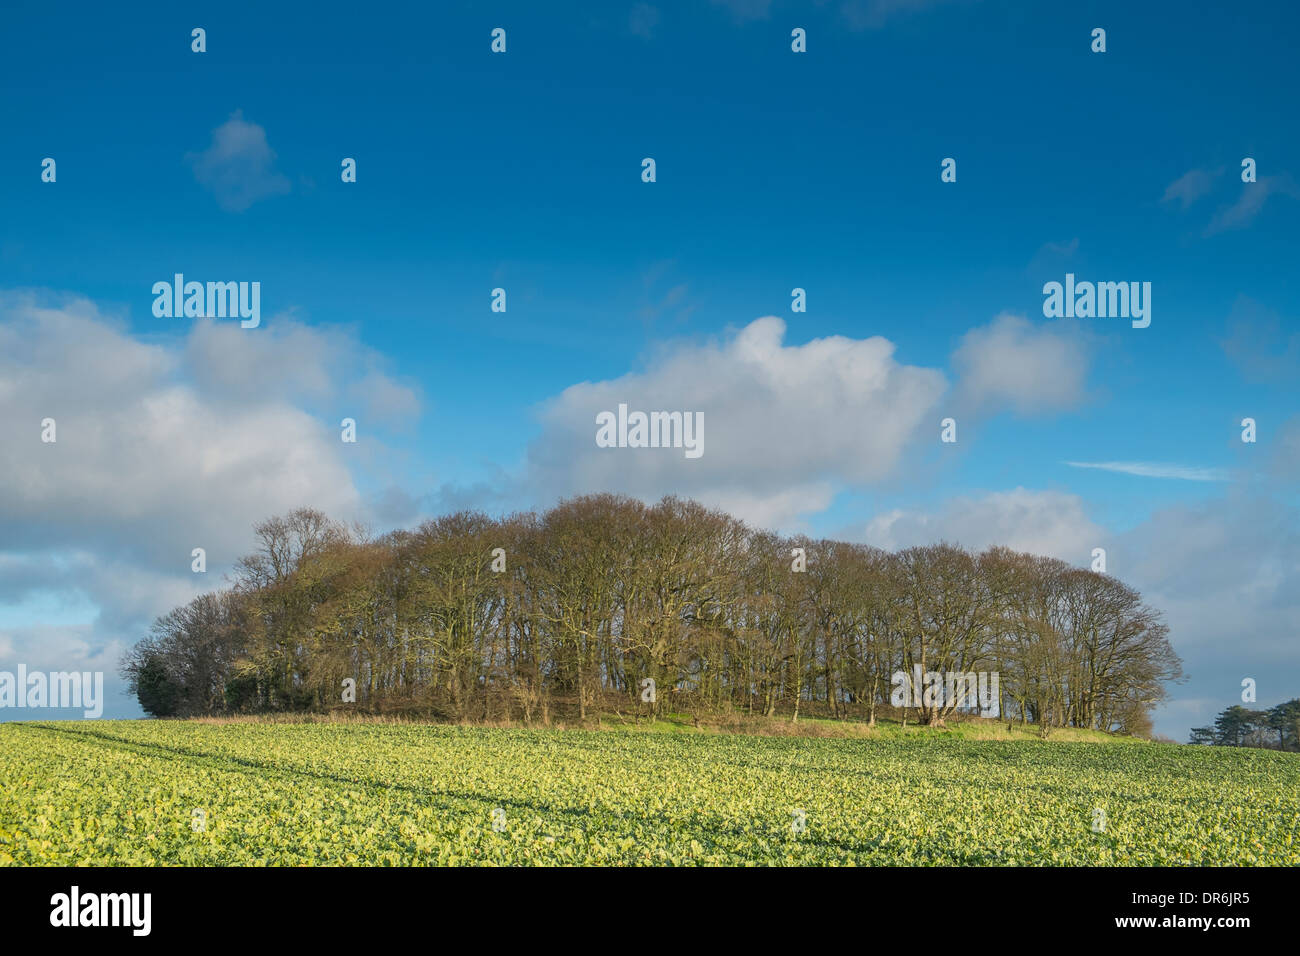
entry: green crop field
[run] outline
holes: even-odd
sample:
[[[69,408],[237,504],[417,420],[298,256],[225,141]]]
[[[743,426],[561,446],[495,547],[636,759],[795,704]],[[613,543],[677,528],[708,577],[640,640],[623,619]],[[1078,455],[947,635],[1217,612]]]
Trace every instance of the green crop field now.
[[[0,724],[0,864],[361,865],[491,864],[1172,865],[1300,865],[1300,758],[1271,751],[1150,744],[968,739],[941,734],[845,739],[670,733],[492,729],[399,724],[111,721]]]

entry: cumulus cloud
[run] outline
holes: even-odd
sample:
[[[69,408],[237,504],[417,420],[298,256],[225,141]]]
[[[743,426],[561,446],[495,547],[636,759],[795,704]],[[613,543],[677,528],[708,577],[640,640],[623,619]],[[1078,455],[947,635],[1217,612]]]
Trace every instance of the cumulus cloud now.
[[[719,487],[709,492],[707,503],[732,515],[744,518],[754,527],[766,529],[781,529],[789,533],[806,530],[798,516],[816,514],[830,507],[835,497],[835,485],[829,481],[816,481],[766,493],[754,493],[742,487]]]
[[[864,533],[866,543],[889,550],[946,541],[976,550],[999,545],[1026,552],[1055,557],[1076,564],[1085,560],[1105,535],[1103,530],[1088,518],[1082,500],[1076,495],[1062,492],[1032,490],[1019,487],[1011,491],[995,492],[979,497],[961,497],[953,499],[939,512],[895,509],[877,516],[868,523]]]
[[[264,128],[243,118],[242,110],[236,110],[226,122],[213,130],[211,145],[202,152],[186,154],[186,160],[192,166],[196,180],[213,193],[222,209],[235,212],[243,211],[262,199],[286,193],[290,190],[289,180],[275,169],[276,154],[269,146]]]
[[[374,414],[406,419],[419,409],[414,391],[385,377],[380,359],[343,330],[310,328],[288,320],[255,331],[197,321],[182,338],[146,342],[85,299],[0,292],[0,492],[0,662],[70,666],[87,660],[86,669],[114,672],[117,653],[144,634],[151,619],[203,591],[222,586],[221,571],[252,546],[252,525],[268,516],[308,504],[342,519],[365,518],[367,507],[352,478],[353,463],[340,439],[333,414],[325,421],[302,403],[356,405],[368,394]],[[74,622],[44,621],[49,607],[81,609]],[[209,574],[191,573],[191,550],[205,548]],[[42,442],[42,421],[54,419],[56,442]]]
[[[370,418],[387,425],[404,425],[419,414],[422,401],[417,387],[395,381],[384,372],[385,362],[380,354],[360,343],[350,330],[337,327],[316,327],[302,324],[287,314],[276,316],[254,335],[231,322],[199,320],[192,326],[185,346],[185,364],[206,397],[214,400],[243,402],[272,400],[318,402],[343,392],[354,409],[363,410]]]
[[[0,669],[13,670],[13,663],[22,662],[31,671],[113,671],[125,645],[116,641],[106,643],[97,639],[88,626],[74,627],[48,627],[8,628],[0,633],[0,651],[10,663],[0,664]]]
[[[759,318],[722,342],[678,346],[660,354],[646,371],[627,374],[613,380],[573,385],[540,409],[543,434],[529,447],[528,462],[532,484],[548,496],[610,490],[651,498],[667,493],[687,494],[714,505],[727,503],[745,517],[781,525],[798,514],[825,508],[834,482],[867,483],[890,476],[920,427],[938,428],[934,409],[947,384],[942,372],[898,363],[892,342],[878,336],[860,340],[834,335],[799,345],[784,344],[785,323],[777,317]],[[595,442],[597,413],[616,410],[621,402],[630,410],[703,412],[704,454],[689,460],[679,448],[599,448]]]
[[[206,348],[222,339],[200,324],[183,348],[141,342],[83,300],[45,306],[29,295],[0,298],[0,425],[7,452],[0,461],[0,526],[9,547],[25,548],[95,544],[131,551],[138,559],[165,563],[187,559],[192,546],[222,550],[244,543],[251,523],[279,510],[310,503],[334,511],[352,508],[357,498],[333,430],[299,408],[259,389],[227,390],[227,380],[208,388],[183,381],[187,358],[196,366],[211,366]],[[42,443],[39,424],[47,417],[56,420],[57,443]],[[280,369],[294,369],[303,359],[291,353],[278,356]],[[257,354],[262,345],[225,350],[226,357]],[[312,372],[288,373],[310,381]]]
[[[575,384],[540,408],[542,435],[529,446],[525,483],[542,498],[610,490],[650,499],[669,493],[688,495],[767,527],[789,528],[801,518],[827,508],[839,489],[880,483],[898,477],[909,453],[934,437],[939,421],[938,406],[950,388],[942,371],[898,363],[893,343],[879,336],[859,339],[831,335],[799,345],[785,343],[786,324],[778,317],[763,317],[718,342],[676,345],[656,355],[647,369],[602,382]],[[1083,401],[1091,349],[1075,323],[1065,320],[1038,325],[1014,315],[1003,315],[965,335],[951,361],[959,379],[955,404],[977,415],[1010,407],[1025,415],[1074,407]],[[597,414],[617,411],[621,403],[631,411],[703,412],[705,454],[692,460],[676,449],[599,448],[595,442]]]
[[[1022,316],[1002,313],[988,325],[970,330],[963,338],[952,359],[954,370],[958,377],[958,395],[962,403],[975,410],[995,410],[1008,407],[1023,415],[1072,408],[1084,402],[1091,348],[1076,322],[1064,319],[1043,323],[1032,323]]]

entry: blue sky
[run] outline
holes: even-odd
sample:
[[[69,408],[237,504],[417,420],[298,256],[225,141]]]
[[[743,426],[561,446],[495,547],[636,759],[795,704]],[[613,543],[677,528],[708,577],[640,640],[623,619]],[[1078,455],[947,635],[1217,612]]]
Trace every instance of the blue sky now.
[[[1218,11],[1168,4],[1043,4],[924,0],[660,2],[591,4],[449,3],[384,12],[317,5],[139,5],[129,18],[99,5],[16,4],[0,33],[0,335],[0,438],[11,451],[0,489],[0,664],[74,657],[107,668],[159,612],[220,581],[262,516],[309,502],[386,529],[458,506],[510,511],[590,490],[690,494],[761,524],[896,547],[936,539],[1016,545],[1087,565],[1092,546],[1107,547],[1110,569],[1165,610],[1190,677],[1156,725],[1175,738],[1238,700],[1241,677],[1257,677],[1262,705],[1300,694],[1299,314],[1300,152],[1294,115],[1300,14],[1284,4]],[[620,400],[707,412],[702,462],[596,455],[590,412]],[[263,322],[257,330],[153,316],[151,286],[181,271],[190,279],[260,281]],[[1070,272],[1081,280],[1151,282],[1153,321],[1044,319],[1042,286]],[[34,424],[48,413],[60,421],[57,474]],[[210,542],[207,580],[189,574],[189,544]],[[338,420],[358,419],[358,445],[338,443]],[[957,417],[959,442],[939,444],[939,420]],[[491,28],[507,30],[507,53],[489,52]],[[341,158],[357,159],[357,183],[340,182]],[[1258,443],[1239,441],[1245,416],[1258,421]],[[507,289],[507,312],[489,311],[492,288]],[[207,30],[207,53],[190,51],[191,28]],[[957,159],[957,182],[940,182],[942,158]],[[808,53],[790,51],[792,28],[806,29]],[[656,159],[657,182],[641,182],[641,158]],[[42,158],[57,160],[57,182],[41,182]],[[807,312],[791,312],[792,288],[807,290]],[[1258,181],[1241,182],[1242,158],[1256,159]],[[119,692],[108,716],[139,713]],[[1106,29],[1106,53],[1091,52],[1092,28]]]

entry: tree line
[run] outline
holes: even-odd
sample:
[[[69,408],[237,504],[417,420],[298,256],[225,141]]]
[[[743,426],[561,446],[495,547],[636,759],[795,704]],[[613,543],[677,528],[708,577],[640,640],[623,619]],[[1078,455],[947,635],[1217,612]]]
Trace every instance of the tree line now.
[[[1253,710],[1237,705],[1227,708],[1218,715],[1212,727],[1192,728],[1188,743],[1201,745],[1264,748],[1300,752],[1300,697],[1277,705],[1266,710]]]
[[[121,670],[145,711],[159,717],[322,710],[347,707],[370,713],[416,713],[447,720],[549,722],[612,714],[690,713],[875,719],[886,716],[936,725],[970,710],[960,698],[917,689],[913,707],[889,703],[899,674],[997,673],[997,713],[1010,722],[1149,735],[1151,711],[1182,671],[1160,614],[1117,578],[997,546],[977,554],[948,543],[889,552],[861,544],[778,536],[688,500],[669,497],[654,505],[601,493],[567,500],[546,511],[498,518],[466,511],[377,537],[306,508],[258,524],[255,551],[239,561],[230,586],[170,611],[125,657]]]

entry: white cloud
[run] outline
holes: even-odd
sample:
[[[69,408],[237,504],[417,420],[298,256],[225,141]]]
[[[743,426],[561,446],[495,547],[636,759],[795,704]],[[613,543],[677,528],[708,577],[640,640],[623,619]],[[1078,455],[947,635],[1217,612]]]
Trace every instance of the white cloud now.
[[[612,490],[651,500],[667,493],[687,495],[761,525],[785,529],[829,506],[839,488],[874,485],[898,477],[906,457],[938,434],[940,402],[949,387],[941,371],[898,363],[894,344],[883,338],[822,337],[798,346],[784,343],[786,323],[772,316],[757,319],[720,342],[678,345],[661,352],[646,370],[605,381],[573,385],[540,409],[543,433],[529,448],[525,483],[544,501],[557,496]],[[1035,326],[1022,317],[1004,314],[965,335],[952,360],[960,379],[957,397],[943,407],[967,407],[973,416],[1010,406],[1025,415],[1072,407],[1083,401],[1091,350],[1076,324],[1064,320]],[[597,413],[616,410],[623,403],[631,410],[704,413],[704,456],[688,460],[679,449],[600,449],[595,443]]]
[[[326,421],[302,404],[365,409],[369,421],[406,421],[418,412],[418,395],[384,375],[382,359],[343,330],[311,328],[285,318],[251,331],[201,320],[180,337],[147,343],[85,299],[0,291],[0,537],[0,649],[5,659],[106,671],[111,694],[122,700],[115,672],[117,653],[144,635],[153,618],[201,592],[223,586],[222,571],[251,548],[254,523],[307,504],[341,519],[366,518],[367,507],[351,478],[360,461],[378,468],[376,442],[351,447],[340,442],[333,410]],[[208,574],[191,572],[191,551],[198,546],[207,551]],[[40,440],[44,418],[56,420],[57,442]],[[58,621],[41,609],[67,609]]]
[[[236,110],[226,122],[213,130],[211,145],[203,152],[186,154],[186,160],[192,165],[196,181],[212,192],[223,209],[236,212],[243,211],[262,199],[286,193],[290,190],[289,180],[274,169],[276,154],[268,144],[264,128],[243,119],[242,110]]]
[[[800,515],[825,508],[829,500],[829,487],[836,482],[870,483],[891,475],[919,429],[937,430],[936,405],[946,386],[940,371],[901,364],[894,359],[894,344],[879,336],[860,340],[835,335],[798,345],[784,345],[785,323],[777,317],[759,318],[721,343],[682,345],[662,353],[647,370],[607,381],[573,385],[540,409],[543,433],[529,448],[529,481],[545,498],[589,491],[618,491],[651,499],[667,493],[689,495],[714,506],[729,502],[741,517],[782,525]],[[596,414],[616,410],[621,402],[631,410],[703,412],[704,418],[704,455],[688,460],[680,449],[609,449],[595,446]]]
[[[7,629],[0,633],[0,669],[12,670],[15,663],[23,663],[32,671],[104,671],[107,685],[109,673],[115,674],[118,659],[126,647],[121,641],[104,642],[97,640],[88,627],[36,627]]]
[[[1019,487],[1010,491],[988,493],[981,497],[961,497],[950,500],[940,512],[932,514],[919,511],[894,510],[877,516],[868,523],[864,533],[866,543],[889,550],[946,541],[976,550],[999,545],[1026,552],[1055,557],[1073,564],[1084,563],[1104,536],[1103,530],[1088,518],[1082,500],[1077,495],[1061,492],[1032,490]]]
[[[187,563],[191,547],[204,546],[214,555],[246,544],[252,523],[274,513],[308,503],[334,513],[354,508],[357,498],[334,431],[308,413],[256,387],[241,393],[184,383],[186,358],[202,367],[210,345],[223,340],[199,324],[186,348],[142,343],[82,300],[48,307],[31,296],[0,297],[0,420],[6,452],[0,459],[0,525],[11,548],[100,545],[128,551],[138,560]],[[313,372],[292,370],[313,357],[281,353],[277,365],[288,376],[311,381]],[[56,419],[57,443],[42,443],[40,422],[47,417]],[[250,346],[246,352],[234,347],[219,353],[230,359],[257,353],[264,346]]]
[[[313,327],[295,321],[289,313],[273,317],[254,333],[239,327],[238,323],[198,319],[189,332],[184,357],[186,368],[209,400],[261,403],[274,400],[316,403],[346,398],[348,405],[343,410],[358,418],[363,410],[371,420],[392,425],[405,424],[418,415],[422,402],[417,388],[393,380],[383,370],[386,363],[380,354],[360,343],[351,331],[336,327]]]
[[[1069,319],[1035,324],[1020,316],[1002,313],[988,325],[969,330],[953,356],[953,366],[958,378],[958,401],[975,410],[993,410],[1008,406],[1023,415],[1072,408],[1084,401],[1091,350],[1078,325]]]
[[[1135,476],[1207,482],[1224,481],[1230,480],[1230,476],[1221,469],[1166,463],[1140,462],[1085,462],[1065,461],[1066,465],[1077,468],[1102,470]]]
[[[803,529],[798,516],[815,514],[829,508],[834,498],[834,487],[830,482],[822,481],[800,485],[772,493],[759,494],[737,487],[721,487],[709,490],[708,504],[737,517],[742,517],[754,527],[764,529],[780,529],[789,533]]]
[[[421,404],[417,389],[399,383],[377,371],[371,371],[365,377],[354,382],[348,389],[349,398],[367,411],[369,418],[375,421],[394,424],[408,424],[418,416]]]

